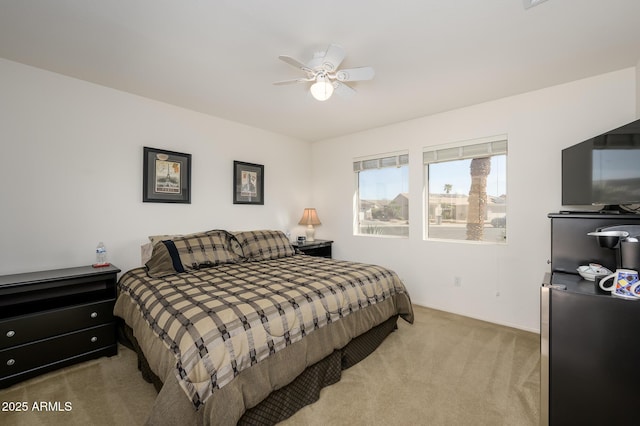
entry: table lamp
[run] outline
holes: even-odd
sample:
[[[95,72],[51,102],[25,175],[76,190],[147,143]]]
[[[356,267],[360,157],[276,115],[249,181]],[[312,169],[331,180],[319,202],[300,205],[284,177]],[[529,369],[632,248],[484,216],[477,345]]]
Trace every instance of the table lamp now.
[[[315,241],[314,237],[315,233],[314,225],[320,225],[321,223],[318,218],[317,213],[315,208],[305,208],[302,217],[299,222],[299,225],[307,225],[306,234],[306,241],[309,242]]]

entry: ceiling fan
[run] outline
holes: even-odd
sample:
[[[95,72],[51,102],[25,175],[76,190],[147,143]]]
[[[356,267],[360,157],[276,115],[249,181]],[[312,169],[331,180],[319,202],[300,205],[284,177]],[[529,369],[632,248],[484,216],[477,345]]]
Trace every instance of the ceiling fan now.
[[[357,81],[372,80],[375,74],[374,69],[370,67],[361,67],[346,69],[338,69],[346,55],[344,49],[340,46],[336,44],[331,44],[325,52],[316,52],[311,60],[306,65],[299,61],[291,57],[284,55],[279,56],[279,59],[303,71],[307,76],[295,79],[276,82],[272,84],[279,85],[283,85],[304,82],[314,82],[310,87],[310,91],[313,97],[320,101],[324,101],[330,98],[334,92],[342,96],[347,97],[354,95],[357,91],[345,83]]]

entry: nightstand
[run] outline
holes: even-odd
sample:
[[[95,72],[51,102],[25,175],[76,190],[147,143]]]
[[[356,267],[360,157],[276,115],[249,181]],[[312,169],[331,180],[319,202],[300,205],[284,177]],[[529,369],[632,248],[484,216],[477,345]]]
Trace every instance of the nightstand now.
[[[18,382],[64,366],[103,356],[117,355],[116,329],[113,308],[115,303],[117,274],[121,270],[113,265],[99,268],[88,266],[10,275],[0,276],[0,389]]]
[[[332,258],[332,245],[333,241],[329,240],[319,240],[317,239],[312,242],[307,242],[303,244],[298,243],[297,241],[292,243],[297,252],[307,255],[319,257]]]

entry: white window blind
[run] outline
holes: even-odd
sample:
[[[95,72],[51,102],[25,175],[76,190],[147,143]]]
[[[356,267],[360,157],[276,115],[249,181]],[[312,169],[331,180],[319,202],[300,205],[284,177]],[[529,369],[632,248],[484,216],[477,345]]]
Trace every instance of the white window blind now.
[[[423,151],[423,161],[425,165],[438,162],[458,160],[473,158],[478,158],[503,154],[507,154],[507,139],[503,139],[486,142],[466,145],[447,148],[443,148]]]
[[[376,158],[366,159],[355,161],[354,160],[353,167],[354,172],[359,172],[365,170],[378,169],[390,167],[399,167],[408,164],[408,153],[404,153],[400,154]]]

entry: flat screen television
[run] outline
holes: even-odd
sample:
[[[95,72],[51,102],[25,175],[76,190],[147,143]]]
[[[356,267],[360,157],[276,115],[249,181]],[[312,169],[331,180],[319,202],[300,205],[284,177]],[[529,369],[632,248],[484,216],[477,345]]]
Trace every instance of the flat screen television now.
[[[603,210],[620,211],[620,206],[632,204],[640,204],[640,119],[633,122],[582,142],[562,150],[562,205],[567,206],[604,206]]]

